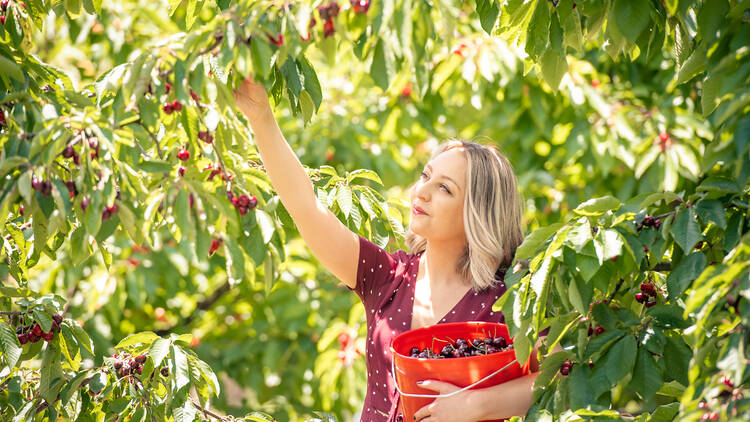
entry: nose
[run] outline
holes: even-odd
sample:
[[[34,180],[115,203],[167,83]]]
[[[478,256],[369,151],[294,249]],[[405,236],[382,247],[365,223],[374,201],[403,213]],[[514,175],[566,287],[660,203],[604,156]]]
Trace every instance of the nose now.
[[[424,202],[428,202],[430,198],[430,189],[428,184],[420,181],[415,184],[414,188],[414,192],[417,198]]]

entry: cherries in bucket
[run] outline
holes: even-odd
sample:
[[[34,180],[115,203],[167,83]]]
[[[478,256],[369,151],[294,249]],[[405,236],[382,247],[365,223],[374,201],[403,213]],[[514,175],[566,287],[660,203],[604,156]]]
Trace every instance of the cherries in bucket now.
[[[454,358],[467,357],[485,355],[496,353],[508,350],[513,348],[513,344],[507,344],[505,337],[499,336],[497,337],[487,337],[482,340],[476,339],[469,341],[463,338],[459,338],[445,346],[441,349],[440,353],[435,353],[431,347],[425,348],[421,350],[417,347],[411,347],[409,355],[412,358],[424,358],[431,359]],[[434,340],[441,341],[446,341],[435,338]]]
[[[467,389],[478,389],[487,388],[522,376],[529,373],[530,359],[522,366],[517,362],[512,339],[505,324],[477,321],[438,324],[404,332],[394,338],[390,348],[393,358],[393,367],[392,374],[396,380],[395,386],[400,395],[401,411],[405,420],[411,421],[417,411],[441,395],[432,390],[422,388],[417,382],[421,380],[434,380],[446,382]],[[465,357],[457,360],[453,357]]]

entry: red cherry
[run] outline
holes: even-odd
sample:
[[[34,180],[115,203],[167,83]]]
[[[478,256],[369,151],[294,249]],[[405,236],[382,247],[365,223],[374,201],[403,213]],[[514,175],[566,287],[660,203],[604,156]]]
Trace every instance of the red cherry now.
[[[370,4],[369,0],[352,0],[352,6],[355,12],[358,13],[363,14],[367,12],[369,8]]]
[[[597,325],[594,330],[594,334],[597,336],[605,332],[606,331],[604,327],[600,325]]]
[[[326,38],[334,34],[335,32],[334,24],[332,19],[328,19],[324,24],[324,38]]]
[[[197,103],[201,103],[200,98],[193,90],[190,90],[190,94],[192,99]]]
[[[19,207],[19,213],[22,217],[24,213],[24,207],[22,203]]]
[[[54,338],[54,333],[55,332],[51,331],[47,333],[43,333],[41,337],[46,341],[49,342],[53,340]]]
[[[166,103],[163,107],[163,111],[167,114],[169,115],[170,114],[174,111],[173,107],[171,103]]]
[[[172,88],[171,84],[167,83],[165,85],[166,94],[169,94]]]
[[[597,87],[601,84],[600,83],[598,79],[593,79],[591,83],[592,87],[596,88]]]
[[[178,169],[178,173],[180,177],[184,176],[185,172],[186,172],[186,168],[182,166],[181,165]]]
[[[2,15],[4,16],[0,16],[0,24],[4,25],[6,21],[6,16]]]
[[[411,95],[412,91],[412,85],[409,81],[404,87],[402,90],[401,95],[403,97],[407,98]]]
[[[216,252],[223,242],[223,240],[214,238],[215,239],[212,239],[208,254],[210,256],[214,254]]]
[[[669,138],[669,134],[666,132],[661,132],[659,135],[659,137],[662,142],[666,142]]]
[[[41,337],[43,333],[43,332],[39,324],[38,323],[34,325],[32,329],[32,333],[36,336]]]
[[[75,151],[71,145],[69,145],[65,147],[62,153],[62,157],[68,159],[68,158],[72,158],[75,153]]]
[[[185,161],[187,161],[190,157],[190,152],[184,148],[180,148],[178,151],[177,156],[178,159],[184,162]]]
[[[19,334],[17,337],[20,344],[21,345],[23,345],[29,342],[29,338],[27,334]]]
[[[733,382],[726,376],[721,379],[721,382],[730,388],[734,388],[734,386]]]
[[[274,45],[279,46],[283,45],[284,41],[283,36],[283,34],[279,33],[277,37],[274,37],[270,35],[268,35],[269,40],[274,44]]]
[[[182,105],[178,100],[174,100],[171,105],[172,105],[173,110],[178,112],[182,110]]]
[[[647,297],[642,293],[636,293],[635,297],[636,301],[640,303],[644,303],[647,299]]]
[[[343,347],[347,346],[349,344],[350,338],[349,334],[345,332],[343,332],[339,334],[338,339],[339,344]]]

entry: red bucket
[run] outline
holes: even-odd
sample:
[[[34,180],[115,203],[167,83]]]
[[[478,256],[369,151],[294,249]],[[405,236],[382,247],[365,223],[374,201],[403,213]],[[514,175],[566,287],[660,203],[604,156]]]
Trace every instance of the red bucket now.
[[[447,382],[463,388],[476,383],[486,377],[491,377],[471,388],[476,389],[487,388],[529,373],[528,362],[523,368],[515,361],[516,357],[514,349],[491,354],[470,357],[437,359],[411,358],[408,353],[413,346],[419,349],[430,348],[437,354],[443,347],[459,338],[464,338],[470,342],[476,339],[501,336],[505,338],[508,344],[512,343],[506,324],[476,321],[438,324],[405,332],[394,338],[390,348],[393,358],[395,376],[397,385],[401,393],[401,411],[406,421],[412,421],[415,413],[424,406],[434,401],[434,397],[410,397],[409,394],[437,396],[437,392],[418,387],[416,381],[431,379]],[[489,376],[504,367],[506,368],[492,376]]]

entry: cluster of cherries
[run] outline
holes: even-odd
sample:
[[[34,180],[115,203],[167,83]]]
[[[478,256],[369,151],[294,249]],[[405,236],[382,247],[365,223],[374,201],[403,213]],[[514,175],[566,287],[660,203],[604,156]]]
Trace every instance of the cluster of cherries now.
[[[644,282],[640,284],[640,288],[641,292],[635,294],[635,298],[638,303],[645,304],[649,308],[657,304],[656,298],[660,295],[659,294],[655,286],[652,282]]]
[[[142,374],[143,366],[147,358],[145,355],[139,355],[134,357],[128,353],[124,353],[121,355],[117,354],[111,355],[114,359],[112,363],[118,377],[124,377],[133,374]]]
[[[239,212],[243,216],[247,214],[250,209],[254,209],[257,205],[258,199],[254,196],[250,196],[243,194],[237,196],[232,192],[228,190],[227,195],[228,199],[230,200],[232,204]]]
[[[487,337],[483,339],[475,339],[471,341],[462,338],[458,338],[455,342],[444,346],[439,353],[435,353],[429,348],[420,349],[416,347],[411,348],[409,354],[410,358],[424,358],[431,359],[454,358],[469,357],[496,353],[512,349],[513,345],[508,343],[504,337],[501,336],[497,337]]]
[[[32,326],[23,326],[17,328],[17,337],[20,344],[23,345],[29,343],[35,343],[42,339],[48,342],[54,340],[54,334],[60,331],[60,325],[63,319],[61,315],[55,314],[53,318],[52,326],[49,332],[44,332],[39,324],[37,322]]]
[[[2,0],[0,3],[0,11],[3,12],[3,13],[7,11],[9,3],[9,0]],[[6,21],[6,17],[5,14],[1,15],[0,16],[0,24],[4,25]],[[24,3],[20,3],[21,6],[25,8],[25,4]]]
[[[654,227],[655,229],[659,229],[662,223],[661,219],[653,217],[654,216],[646,216],[643,220],[641,224],[642,225],[638,227],[639,231],[642,227]]]
[[[6,116],[5,118],[5,113],[1,108],[0,111],[0,127],[7,125]]]

